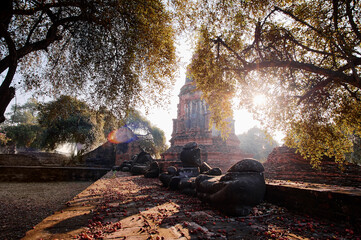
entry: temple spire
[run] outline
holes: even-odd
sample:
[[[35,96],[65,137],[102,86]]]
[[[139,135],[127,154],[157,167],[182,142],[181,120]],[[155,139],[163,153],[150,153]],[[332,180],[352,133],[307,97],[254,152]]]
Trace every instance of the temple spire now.
[[[179,101],[177,114],[177,118],[173,120],[173,131],[171,141],[171,147],[161,156],[166,163],[172,163],[173,164],[179,161],[179,155],[184,145],[190,142],[196,142],[200,148],[202,160],[209,163],[214,167],[219,167],[226,170],[236,162],[247,156],[243,153],[242,153],[239,146],[240,142],[234,132],[234,128],[227,140],[223,141],[218,133],[213,129],[209,129],[210,113],[209,115],[208,104],[201,97],[202,93],[201,91],[197,91],[190,73],[187,68],[185,83],[182,87],[179,94]]]

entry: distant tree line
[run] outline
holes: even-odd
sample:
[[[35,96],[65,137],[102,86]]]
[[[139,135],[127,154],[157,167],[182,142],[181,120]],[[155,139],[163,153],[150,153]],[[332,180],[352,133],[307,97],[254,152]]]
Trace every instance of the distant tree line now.
[[[267,136],[265,132],[259,128],[255,127],[254,127],[250,129],[245,133],[237,135],[240,141],[240,147],[242,151],[249,154],[253,154],[253,158],[254,158],[262,162],[266,161],[268,156],[273,149],[274,148],[280,145],[279,144],[279,143],[272,138],[271,136]]]
[[[25,104],[19,106],[13,105],[10,113],[8,119],[2,127],[1,131],[8,143],[9,140],[18,147],[29,148],[50,151],[55,149],[60,145],[64,143],[79,143],[84,146],[80,154],[95,148],[106,142],[110,132],[127,125],[137,136],[143,136],[140,141],[141,147],[146,151],[156,156],[167,149],[164,132],[160,129],[154,126],[143,116],[137,111],[130,112],[127,118],[121,120],[114,114],[104,108],[96,110],[91,109],[86,103],[73,97],[63,95],[55,100],[44,103],[40,103],[33,99],[28,100]]]

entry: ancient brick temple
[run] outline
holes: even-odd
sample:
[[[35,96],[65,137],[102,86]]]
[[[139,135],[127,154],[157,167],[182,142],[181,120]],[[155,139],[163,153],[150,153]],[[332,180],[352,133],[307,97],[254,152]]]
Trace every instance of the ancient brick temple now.
[[[201,91],[196,91],[191,79],[187,77],[184,86],[180,89],[177,119],[173,119],[173,130],[171,140],[170,139],[171,146],[166,152],[162,154],[162,162],[165,167],[173,165],[178,166],[180,163],[180,153],[184,145],[189,142],[196,142],[201,150],[201,160],[206,162],[212,167],[220,167],[223,171],[227,171],[232,165],[246,157],[251,157],[243,153],[240,149],[240,143],[234,131],[234,120],[230,121],[232,132],[224,142],[220,136],[220,132],[214,129],[209,129],[210,114],[206,102],[201,99]]]
[[[122,162],[131,160],[132,156],[136,155],[142,151],[139,140],[123,143],[113,143],[108,141],[102,145],[95,149],[83,155],[82,158],[86,165],[90,167],[108,167],[119,166]]]

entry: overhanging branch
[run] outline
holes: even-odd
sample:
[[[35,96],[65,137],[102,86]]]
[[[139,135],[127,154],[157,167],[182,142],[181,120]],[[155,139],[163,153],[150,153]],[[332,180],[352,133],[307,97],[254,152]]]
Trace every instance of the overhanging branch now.
[[[358,94],[358,90],[354,91],[351,90],[347,85],[348,84],[340,84],[350,93],[351,97],[355,98],[357,101],[361,101],[360,96],[360,94]]]
[[[250,71],[267,68],[276,67],[287,68],[291,68],[303,70],[314,73],[322,75],[331,79],[336,82],[345,82],[355,86],[356,87],[361,88],[356,82],[355,84],[353,77],[347,75],[342,72],[338,71],[334,71],[332,70],[319,67],[312,64],[299,62],[295,61],[283,61],[273,60],[271,61],[264,61],[257,63],[251,63],[244,65],[241,69],[240,67],[239,71]]]
[[[299,99],[298,104],[299,104],[306,99],[311,97],[315,92],[323,89],[329,84],[332,82],[332,79],[330,78],[325,79],[325,80],[318,83],[304,94],[303,96],[299,97]]]
[[[349,21],[349,22],[351,26],[353,31],[357,37],[360,43],[361,41],[361,33],[353,18],[353,16],[350,5],[350,0],[346,0],[346,11]]]
[[[338,44],[333,41],[335,40],[327,36],[320,30],[314,27],[305,21],[294,15],[294,14],[279,7],[275,6],[275,9],[280,12],[290,17],[295,20],[295,21],[300,23],[306,26],[321,36],[327,39],[331,42],[335,43],[334,44],[338,49],[338,51],[343,52],[344,52]]]
[[[222,45],[236,57],[236,59],[242,62],[243,65],[248,64],[248,62],[243,59],[238,53],[227,44],[219,37],[218,38],[214,40],[210,40],[216,44],[220,44]]]
[[[34,51],[43,50],[47,49],[48,46],[52,43],[56,41],[62,39],[60,38],[62,37],[57,35],[57,29],[58,27],[67,23],[72,22],[83,20],[87,20],[82,16],[81,15],[79,16],[75,16],[62,19],[54,23],[49,29],[45,39],[32,43],[25,45],[16,51],[17,60],[18,60],[30,53]],[[10,65],[11,60],[9,55],[0,61],[0,73],[5,71]]]

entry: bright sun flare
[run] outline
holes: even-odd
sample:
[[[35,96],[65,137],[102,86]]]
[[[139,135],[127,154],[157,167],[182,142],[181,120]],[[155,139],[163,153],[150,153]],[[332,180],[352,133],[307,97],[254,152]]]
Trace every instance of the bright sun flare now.
[[[253,99],[253,105],[258,106],[262,106],[266,104],[266,96],[262,94],[258,94],[254,96]]]

